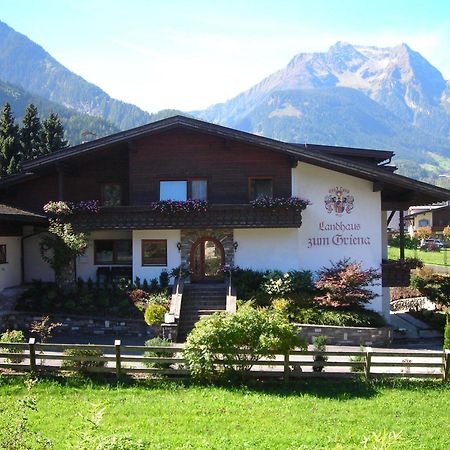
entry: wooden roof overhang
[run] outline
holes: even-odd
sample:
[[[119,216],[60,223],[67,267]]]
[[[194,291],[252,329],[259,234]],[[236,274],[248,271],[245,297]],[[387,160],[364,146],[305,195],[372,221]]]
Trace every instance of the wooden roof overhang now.
[[[71,162],[111,148],[125,148],[129,150],[133,150],[135,141],[149,135],[161,133],[176,129],[182,129],[212,135],[227,141],[236,141],[256,146],[284,154],[291,159],[294,165],[299,161],[360,178],[373,182],[373,190],[381,192],[382,210],[406,210],[409,206],[428,204],[450,200],[450,191],[439,187],[405,177],[394,173],[387,167],[356,162],[347,157],[357,150],[343,147],[336,147],[333,153],[333,147],[301,144],[290,144],[190,118],[182,116],[175,116],[170,118],[125,131],[93,141],[55,152],[24,163],[23,168],[24,173],[13,176],[0,181],[0,188],[19,183],[36,176],[44,171],[53,170],[57,167],[69,167]],[[385,151],[376,156],[376,150],[357,149],[367,152],[365,156],[372,160],[389,158],[394,153]],[[321,153],[320,147],[329,149]]]

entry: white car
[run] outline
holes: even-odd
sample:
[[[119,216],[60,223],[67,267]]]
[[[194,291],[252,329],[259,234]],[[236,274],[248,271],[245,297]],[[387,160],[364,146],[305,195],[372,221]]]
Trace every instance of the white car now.
[[[424,249],[424,248],[428,248],[430,246],[435,246],[439,248],[443,248],[444,246],[443,242],[441,240],[437,239],[430,238],[428,239],[423,239],[420,241],[420,245],[419,248]]]

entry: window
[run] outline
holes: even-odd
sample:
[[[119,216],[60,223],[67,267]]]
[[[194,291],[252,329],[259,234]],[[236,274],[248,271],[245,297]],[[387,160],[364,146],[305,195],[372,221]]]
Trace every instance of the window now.
[[[132,240],[94,240],[94,264],[99,265],[132,265]]]
[[[142,266],[167,266],[167,240],[142,240]]]
[[[101,191],[102,205],[107,207],[120,206],[122,203],[122,188],[120,184],[116,183],[106,183],[101,186]]]
[[[429,226],[429,220],[427,219],[422,219],[420,220],[419,221],[419,227],[424,227]]]
[[[249,178],[249,192],[250,200],[255,200],[261,197],[273,197],[273,180],[270,178],[255,178]]]
[[[160,200],[169,200],[186,201],[187,199],[198,200],[207,200],[207,179],[188,179],[185,180],[160,181]]]
[[[0,244],[0,264],[5,264],[7,263],[6,256],[6,244]]]

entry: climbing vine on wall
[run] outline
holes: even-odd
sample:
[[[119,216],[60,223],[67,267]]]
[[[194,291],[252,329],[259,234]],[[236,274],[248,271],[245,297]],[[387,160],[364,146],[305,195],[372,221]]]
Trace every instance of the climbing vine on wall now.
[[[43,208],[49,219],[49,233],[44,236],[41,241],[40,246],[41,255],[44,261],[48,263],[55,273],[55,280],[59,288],[75,280],[70,280],[70,274],[67,278],[67,271],[73,264],[74,258],[83,254],[87,246],[87,239],[85,234],[81,232],[75,232],[69,218],[74,212],[89,212],[94,213],[98,212],[98,201],[92,200],[76,203],[69,203],[61,201],[49,201]]]

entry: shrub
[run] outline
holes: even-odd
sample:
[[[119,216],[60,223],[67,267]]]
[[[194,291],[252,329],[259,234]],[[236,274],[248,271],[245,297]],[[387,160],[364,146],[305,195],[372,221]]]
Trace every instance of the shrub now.
[[[292,292],[299,294],[311,293],[315,291],[315,286],[313,280],[313,272],[306,270],[304,271],[290,271],[288,272],[291,278],[292,282]]]
[[[159,283],[160,287],[162,290],[166,289],[169,285],[169,273],[166,271],[162,271],[159,277]]]
[[[450,328],[449,313],[447,313],[446,316],[446,324],[444,330],[444,350],[450,350]]]
[[[166,307],[170,304],[170,300],[167,294],[163,292],[161,293],[157,293],[148,295],[147,302],[150,304],[155,304],[162,305]]]
[[[272,296],[282,296],[291,293],[293,290],[293,284],[292,279],[289,273],[285,273],[278,271],[273,271],[275,272],[270,272],[264,275],[264,281],[261,287],[263,291]]]
[[[313,341],[314,351],[318,352],[322,352],[326,351],[327,337],[325,336],[315,336],[314,338],[313,336]],[[328,360],[328,357],[324,355],[314,355],[314,362],[324,362]],[[324,368],[322,365],[314,364],[313,365],[312,367],[314,372],[322,372]]]
[[[145,342],[145,346],[150,347],[170,347],[172,344],[172,342],[168,340],[158,337],[150,339]],[[157,368],[166,369],[171,367],[171,363],[149,362],[144,362],[145,366],[152,368]],[[166,357],[172,354],[167,352],[161,351],[146,351],[144,355],[146,357]]]
[[[345,309],[327,308],[316,305],[297,309],[293,317],[298,323],[336,326],[365,327],[381,327],[386,325],[384,318],[376,312],[362,308]]]
[[[365,270],[361,269],[361,263],[356,262],[352,262],[347,258],[331,264],[329,268],[323,267],[318,273],[318,280],[315,284],[318,289],[322,290],[325,294],[314,297],[322,304],[334,307],[344,307],[359,306],[369,302],[376,297],[375,293],[366,287],[371,285],[381,277],[379,271],[373,268]]]
[[[425,268],[424,269],[416,270],[411,279],[411,286],[417,289],[422,295],[427,296],[429,300],[439,305],[443,305],[450,306],[450,275],[448,274],[434,272]]]
[[[74,359],[69,359],[63,360],[61,367],[67,370],[72,370],[82,372],[80,373],[89,372],[89,368],[100,368],[106,366],[106,361],[102,360],[98,361],[92,361],[83,359],[85,358],[98,357],[102,357],[102,352],[97,349],[93,349],[72,348],[64,350],[63,355],[67,356],[74,357]]]
[[[251,304],[247,303],[241,306],[235,314],[217,313],[207,317],[197,323],[187,339],[184,354],[194,379],[206,381],[213,381],[226,374],[235,374],[242,375],[251,369],[261,357],[269,357],[275,353],[283,353],[297,346],[305,346],[304,341],[296,334],[296,330],[289,322],[286,316],[270,309],[254,309]],[[216,364],[216,359],[223,359],[224,364]],[[240,349],[249,351],[245,354],[239,354]]]
[[[404,239],[404,244],[405,248],[409,249],[413,249],[413,250],[418,248],[420,241],[421,240],[417,237],[412,237],[408,234],[405,234]],[[389,246],[400,247],[400,235],[399,233],[395,233],[389,238],[388,243]]]
[[[165,306],[158,304],[154,303],[149,305],[145,311],[144,315],[144,319],[147,324],[150,325],[158,325],[164,322],[164,318],[165,316],[166,310]]]
[[[351,356],[350,359],[351,362],[360,363],[364,363],[366,359],[366,357],[361,355],[359,356]],[[354,373],[359,373],[364,372],[364,367],[361,365],[352,365],[350,370]],[[360,352],[364,352],[364,348],[362,345],[358,348]]]
[[[1,334],[0,339],[0,343],[25,343],[25,337],[22,331],[18,330],[8,330]],[[2,353],[15,354],[19,354],[23,353],[23,350],[16,348],[1,348]],[[19,357],[10,357],[5,360],[11,363],[21,363],[23,358]]]
[[[141,289],[134,289],[129,293],[129,297],[132,302],[135,303],[141,302],[146,300],[148,296],[147,292]]]
[[[263,272],[257,271],[250,269],[236,269],[232,271],[232,283],[235,288],[239,298],[246,301],[251,299],[257,295],[261,290],[261,285],[264,280],[264,276]]]
[[[289,315],[289,312],[292,306],[292,302],[290,299],[282,298],[277,298],[272,301],[271,305],[272,309],[283,314]]]

